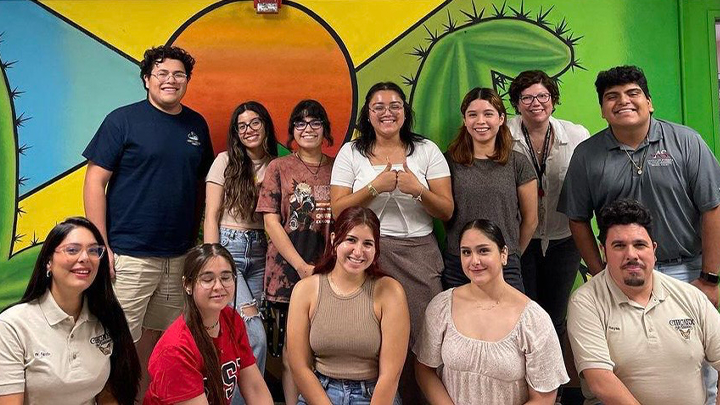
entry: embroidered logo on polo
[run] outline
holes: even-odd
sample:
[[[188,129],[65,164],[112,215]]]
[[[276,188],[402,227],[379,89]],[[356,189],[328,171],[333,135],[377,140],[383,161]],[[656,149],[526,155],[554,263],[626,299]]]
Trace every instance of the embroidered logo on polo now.
[[[690,338],[690,333],[695,326],[695,320],[688,318],[682,319],[673,319],[669,320],[669,324],[677,330],[684,339],[689,340]]]
[[[191,132],[187,134],[187,142],[194,146],[199,146],[201,145],[198,135],[193,131],[191,131]]]
[[[105,355],[109,355],[112,351],[111,347],[112,340],[108,332],[104,332],[103,334],[90,338],[90,343],[94,345]]]
[[[655,153],[651,154],[647,161],[647,165],[655,167],[661,167],[670,166],[674,163],[674,159],[672,157],[667,151],[663,149]]]
[[[41,351],[36,351],[34,352],[34,356],[37,358],[42,358],[47,357],[51,355],[51,353],[46,351],[40,350]]]

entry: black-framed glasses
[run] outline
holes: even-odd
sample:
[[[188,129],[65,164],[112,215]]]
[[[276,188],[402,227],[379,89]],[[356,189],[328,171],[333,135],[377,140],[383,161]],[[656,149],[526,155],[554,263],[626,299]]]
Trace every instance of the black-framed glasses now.
[[[90,245],[83,248],[83,246],[79,244],[73,243],[60,246],[54,251],[64,253],[67,257],[72,258],[77,258],[82,252],[84,250],[89,258],[99,260],[104,254],[106,250],[105,246],[101,245]]]
[[[311,121],[297,121],[293,123],[294,129],[300,131],[302,131],[306,129],[308,125],[314,130],[318,130],[323,127],[323,122],[320,120],[313,120]]]
[[[181,83],[187,81],[187,74],[182,72],[176,72],[172,73],[165,70],[161,70],[155,73],[151,73],[150,75],[156,77],[160,82],[164,82],[168,81],[171,76],[176,80],[174,81]]]
[[[248,123],[241,122],[237,123],[237,130],[239,134],[242,134],[246,132],[248,128],[255,130],[258,130],[263,124],[263,123],[260,119],[256,118],[254,118]]]
[[[387,105],[381,104],[377,104],[370,106],[370,111],[371,111],[377,114],[381,114],[388,110],[393,113],[397,113],[403,110],[403,104],[399,102],[394,102]]]
[[[540,103],[544,103],[548,102],[551,98],[551,95],[548,93],[539,93],[541,94],[533,95],[521,95],[519,98],[520,102],[525,105],[530,105],[532,104],[534,99],[537,99]]]
[[[198,284],[205,289],[209,289],[213,288],[217,280],[219,279],[223,287],[230,287],[234,285],[235,281],[235,277],[233,273],[228,271],[229,272],[223,272],[218,276],[209,273],[201,275],[198,279]]]

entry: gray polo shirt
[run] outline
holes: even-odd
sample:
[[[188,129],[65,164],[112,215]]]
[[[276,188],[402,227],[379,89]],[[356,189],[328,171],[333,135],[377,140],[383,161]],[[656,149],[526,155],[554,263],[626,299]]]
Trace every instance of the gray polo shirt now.
[[[701,219],[702,213],[720,205],[720,165],[700,135],[690,128],[658,119],[651,118],[648,138],[634,150],[618,142],[608,127],[579,145],[572,156],[561,193],[558,210],[573,220],[588,221],[606,204],[621,198],[633,198],[645,205],[651,211],[654,221],[653,237],[658,243],[657,256],[659,261],[694,257],[701,254]],[[643,173],[639,175],[630,158],[638,165],[642,164]]]

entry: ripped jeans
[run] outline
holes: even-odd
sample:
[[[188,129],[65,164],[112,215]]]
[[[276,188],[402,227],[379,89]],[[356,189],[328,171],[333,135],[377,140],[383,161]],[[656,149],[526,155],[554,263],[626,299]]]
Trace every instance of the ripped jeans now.
[[[238,230],[220,227],[220,243],[232,254],[237,270],[236,296],[235,308],[245,321],[248,338],[260,372],[264,373],[265,364],[267,353],[267,339],[262,320],[257,309],[263,290],[263,282],[266,258],[267,240],[264,230]],[[237,390],[232,399],[232,405],[240,405],[245,403]],[[254,308],[255,315],[245,315],[246,306],[251,312]]]

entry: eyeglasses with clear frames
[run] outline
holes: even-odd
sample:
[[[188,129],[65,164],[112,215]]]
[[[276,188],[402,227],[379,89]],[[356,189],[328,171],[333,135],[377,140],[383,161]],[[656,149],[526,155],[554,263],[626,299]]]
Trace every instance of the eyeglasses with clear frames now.
[[[533,95],[521,95],[519,98],[520,102],[525,105],[530,105],[532,104],[534,99],[536,99],[541,103],[545,103],[549,101],[551,97],[552,96],[548,93],[539,93],[541,94]]]
[[[72,243],[60,246],[54,251],[57,253],[63,252],[68,258],[77,258],[81,253],[84,250],[89,258],[95,260],[99,260],[104,255],[106,248],[102,245],[90,245],[84,248],[79,244]]]
[[[235,281],[235,277],[233,273],[226,271],[217,276],[211,273],[207,273],[203,274],[198,278],[198,282],[200,286],[206,289],[212,289],[216,283],[216,280],[219,279],[223,287],[230,287],[234,285]]]
[[[246,129],[250,128],[254,130],[258,130],[263,124],[263,123],[260,119],[256,118],[247,123],[241,122],[237,122],[237,130],[239,134],[243,134],[248,130]]]
[[[313,130],[317,130],[323,127],[323,122],[320,120],[313,120],[311,121],[297,121],[293,123],[294,129],[299,131],[303,131],[307,128],[308,124]]]
[[[397,113],[403,110],[403,103],[395,102],[388,105],[380,104],[371,105],[370,110],[377,114],[381,114],[388,110],[393,113]]]
[[[169,80],[172,75],[176,82],[181,83],[187,81],[187,74],[182,72],[176,72],[172,73],[165,70],[161,70],[155,73],[151,73],[150,75],[153,76],[163,83]]]

